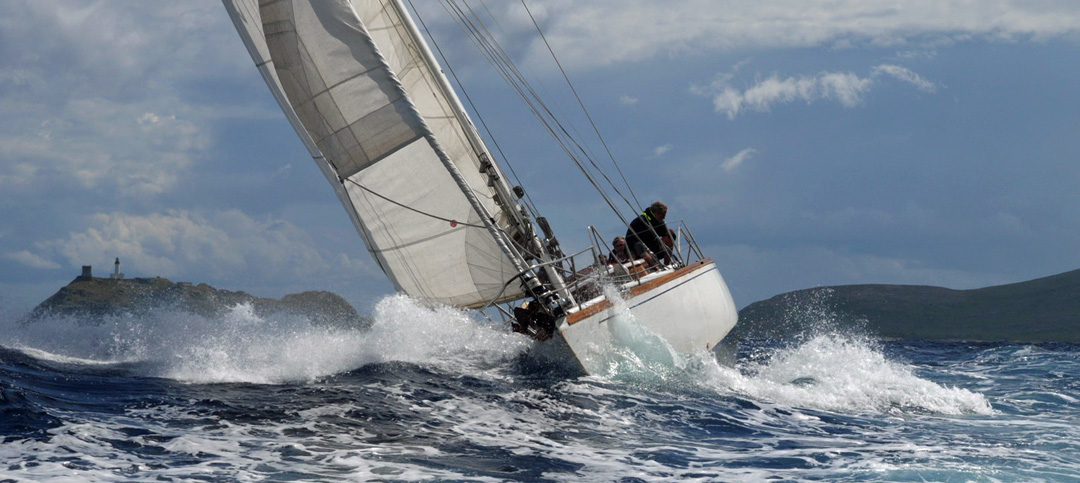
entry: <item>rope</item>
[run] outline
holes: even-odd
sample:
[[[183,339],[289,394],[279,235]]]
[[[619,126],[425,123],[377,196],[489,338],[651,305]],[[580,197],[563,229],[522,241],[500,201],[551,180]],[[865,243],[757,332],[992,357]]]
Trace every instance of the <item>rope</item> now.
[[[472,224],[449,218],[442,217],[437,215],[414,208],[393,200],[370,189],[362,185],[351,179],[347,178],[343,181],[347,181],[364,191],[392,204],[424,216],[447,222],[453,227],[460,225],[469,227],[482,228],[486,229],[485,225]]]

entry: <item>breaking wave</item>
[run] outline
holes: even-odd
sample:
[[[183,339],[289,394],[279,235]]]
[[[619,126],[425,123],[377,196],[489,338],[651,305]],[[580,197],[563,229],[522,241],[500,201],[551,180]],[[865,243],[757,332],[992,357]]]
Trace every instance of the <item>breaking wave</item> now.
[[[9,324],[8,331],[14,335],[4,344],[38,359],[58,364],[109,365],[132,367],[140,375],[197,383],[229,382],[274,383],[309,381],[358,368],[368,364],[390,361],[439,364],[467,358],[472,365],[502,361],[525,350],[528,342],[505,331],[479,324],[462,311],[444,307],[428,308],[400,294],[382,299],[375,308],[373,326],[368,329],[320,325],[296,314],[274,314],[260,317],[249,304],[236,305],[219,318],[207,318],[187,312],[163,309],[142,317],[124,316],[109,317],[99,323],[87,323],[68,317],[48,318],[24,324]]]
[[[148,317],[112,317],[97,325],[64,318],[48,319],[7,328],[14,335],[6,345],[47,363],[99,368],[113,366],[141,375],[194,383],[237,382],[267,384],[313,381],[373,364],[393,361],[436,366],[463,374],[482,374],[514,366],[513,361],[535,348],[533,342],[500,326],[483,323],[453,307],[431,307],[399,294],[382,299],[375,307],[371,329],[316,325],[302,316],[281,314],[259,317],[250,305],[236,305],[220,318],[210,319],[184,312],[161,310]],[[666,341],[639,325],[614,292],[610,293],[621,313],[610,322],[614,343],[608,354],[609,372],[591,380],[622,382],[653,390],[700,391],[739,395],[783,405],[846,412],[988,414],[993,411],[984,396],[965,389],[947,387],[920,377],[915,366],[891,359],[868,337],[850,334],[818,333],[790,346],[761,348],[743,355],[734,367],[719,364],[712,353],[679,354]]]

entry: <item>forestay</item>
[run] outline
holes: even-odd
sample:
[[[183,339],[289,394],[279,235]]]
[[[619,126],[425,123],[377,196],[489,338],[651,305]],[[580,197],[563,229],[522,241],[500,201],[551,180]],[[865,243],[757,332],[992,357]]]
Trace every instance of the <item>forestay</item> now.
[[[481,171],[481,152],[487,152],[452,92],[442,82],[440,70],[408,21],[403,6],[393,1],[330,0],[317,2],[278,0],[223,0],[249,51],[278,102],[337,193],[373,256],[394,285],[405,293],[453,305],[471,307],[486,304],[519,269],[511,248],[494,235],[509,228],[511,222],[495,201],[496,193]],[[521,296],[515,285],[506,298]]]

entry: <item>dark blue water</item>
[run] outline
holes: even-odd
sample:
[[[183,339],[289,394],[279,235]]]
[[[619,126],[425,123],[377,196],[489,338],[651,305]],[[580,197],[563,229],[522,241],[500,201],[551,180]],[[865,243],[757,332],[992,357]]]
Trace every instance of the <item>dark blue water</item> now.
[[[585,377],[539,361],[530,342],[499,327],[488,326],[452,309],[427,309],[402,297],[389,297],[378,306],[371,332],[313,326],[301,318],[259,318],[243,306],[217,321],[168,311],[144,319],[116,318],[95,326],[64,318],[23,325],[12,320],[0,322],[0,480],[31,481],[367,480],[544,481],[1080,481],[1080,346],[879,341],[863,336],[822,331],[786,341],[753,341],[741,344],[734,367],[720,365],[708,354],[659,361],[630,347],[611,348],[618,356],[606,376]]]

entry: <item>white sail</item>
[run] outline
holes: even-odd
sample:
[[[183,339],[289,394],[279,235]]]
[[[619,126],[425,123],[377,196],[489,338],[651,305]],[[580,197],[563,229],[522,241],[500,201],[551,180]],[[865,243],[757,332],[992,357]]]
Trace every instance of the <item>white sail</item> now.
[[[496,191],[481,170],[481,152],[487,152],[457,100],[446,86],[437,67],[398,2],[330,0],[316,2],[281,0],[223,0],[249,51],[290,121],[337,192],[368,248],[394,285],[404,293],[453,305],[473,307],[487,303],[519,269],[512,249],[495,235],[509,227],[509,221],[496,201]],[[503,298],[520,297],[520,290],[514,285]]]

